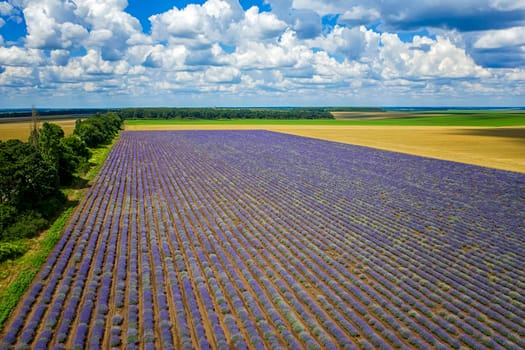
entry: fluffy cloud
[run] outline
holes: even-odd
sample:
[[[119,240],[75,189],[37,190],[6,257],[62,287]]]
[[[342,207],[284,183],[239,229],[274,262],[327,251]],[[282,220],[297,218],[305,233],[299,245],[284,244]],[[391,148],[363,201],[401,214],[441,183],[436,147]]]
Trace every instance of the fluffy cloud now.
[[[213,42],[223,41],[227,42],[231,41],[231,34],[229,30],[231,24],[237,22],[242,18],[243,14],[239,4],[235,1],[217,0],[210,0],[201,5],[190,4],[182,10],[175,7],[165,13],[154,15],[149,18],[152,25],[152,38],[155,40],[169,40],[176,43],[182,42],[188,45],[202,46],[209,45]]]
[[[149,52],[146,57],[143,63],[144,67],[157,68],[161,68],[173,70],[176,70],[184,65],[187,55],[188,57],[189,52],[186,47],[181,45],[167,48],[161,45],[156,45]]]
[[[205,73],[206,81],[213,83],[233,83],[235,84],[240,82],[241,74],[239,70],[235,68],[231,67],[210,67]]]
[[[3,87],[19,88],[23,89],[29,86],[33,86],[38,84],[38,80],[35,75],[35,69],[31,67],[23,66],[8,66],[4,68],[3,67],[3,71],[0,75],[0,86]]]
[[[343,13],[339,18],[340,22],[351,26],[356,25],[367,24],[372,23],[380,18],[380,14],[378,10],[374,8],[368,8],[361,6],[353,6],[348,10]]]
[[[505,78],[512,81],[525,81],[525,70],[521,69],[513,69],[505,73]]]
[[[364,27],[357,27],[351,28],[336,26],[331,33],[330,33],[325,37],[319,38],[318,40],[312,41],[312,45],[320,47],[332,54],[340,54],[346,58],[354,60],[360,58],[366,48],[367,40]]]
[[[37,66],[41,64],[44,60],[44,55],[41,51],[33,49],[27,49],[14,46],[10,47],[0,47],[0,64],[4,66],[21,66],[25,67],[32,66]]]
[[[402,2],[391,0],[330,0],[265,0],[271,10],[265,11],[255,6],[243,10],[238,0],[210,0],[150,15],[151,33],[145,33],[139,20],[128,13],[126,0],[13,0],[0,2],[0,26],[23,14],[28,35],[12,40],[0,31],[0,106],[27,101],[28,97],[41,96],[52,103],[54,96],[69,104],[83,97],[87,103],[135,105],[204,103],[249,104],[386,104],[412,97],[420,101],[462,101],[463,96],[473,96],[479,101],[496,94],[518,101],[524,90],[525,44],[524,1],[497,0],[433,1],[429,0]]]
[[[246,70],[263,69],[285,69],[289,67],[293,67],[297,62],[295,54],[286,48],[280,45],[260,43],[261,42],[247,42],[234,53],[233,55],[236,65],[242,69]]]
[[[479,77],[487,76],[490,74],[481,67],[475,64],[474,60],[466,54],[464,50],[457,47],[448,39],[438,36],[436,40],[416,36],[411,43],[403,43],[396,34],[383,33],[381,37],[381,41],[383,45],[380,55],[384,66],[382,73],[383,77],[389,79],[393,78],[406,77],[412,79],[447,78],[458,78]]]
[[[509,29],[488,31],[484,33],[478,38],[474,44],[474,48],[479,49],[493,49],[512,46],[518,46],[525,45],[525,25],[520,27],[514,27]]]
[[[254,6],[247,10],[243,20],[237,25],[232,26],[237,33],[240,40],[271,40],[276,38],[282,34],[287,27],[287,24],[279,19],[274,14],[265,12],[260,13],[258,8]]]
[[[104,59],[112,61],[118,60],[124,57],[126,49],[131,45],[148,43],[149,39],[142,33],[142,29],[139,20],[124,11],[127,6],[127,0],[110,0],[101,2],[96,0],[76,0],[77,6],[76,15],[84,21],[90,32],[85,44],[86,47],[100,50]]]
[[[333,14],[339,14],[343,13],[347,10],[349,5],[347,0],[333,0],[329,1],[321,0],[293,0],[292,2],[293,8],[300,9],[307,9],[315,12],[322,16]],[[358,1],[352,1],[352,4],[360,2]]]
[[[74,2],[70,0],[27,0],[23,12],[27,27],[28,35],[26,39],[28,47],[47,50],[62,49],[72,49],[83,47],[88,49],[95,48],[101,51],[104,58],[108,60],[116,60],[122,58],[129,44],[147,41],[147,37],[143,34],[139,21],[124,11],[128,1],[115,0],[102,2],[93,0],[78,0]]]
[[[72,40],[80,40],[87,35],[87,31],[81,26],[75,23],[76,19],[75,11],[76,7],[74,3],[69,1],[65,2],[57,0],[48,0],[46,1],[29,1],[23,12],[26,21],[28,34],[27,39],[27,43],[29,47],[44,49],[53,49],[66,48],[72,45]],[[80,34],[80,37],[75,36]]]

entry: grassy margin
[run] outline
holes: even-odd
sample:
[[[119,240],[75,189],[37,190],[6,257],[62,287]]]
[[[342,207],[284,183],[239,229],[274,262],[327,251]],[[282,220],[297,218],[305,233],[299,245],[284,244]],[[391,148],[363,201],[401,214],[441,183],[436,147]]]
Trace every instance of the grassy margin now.
[[[6,288],[0,291],[0,330],[2,330],[11,313],[16,307],[19,301],[28,289],[32,283],[34,278],[59,240],[66,225],[77,206],[66,206],[63,211],[52,224],[49,228],[33,241],[33,246],[35,246],[19,258],[11,262],[10,268],[18,275],[8,284]],[[90,161],[94,164],[82,179],[92,181],[95,177],[107,158],[114,144],[118,140],[119,134],[110,145],[92,150],[93,154]],[[87,187],[83,189],[74,191],[69,194],[68,200],[79,201],[87,191]]]
[[[102,148],[99,148],[93,152],[91,160],[94,164],[89,170],[84,177],[87,181],[92,181],[98,173],[100,169],[109,155],[114,145],[119,138],[120,134],[112,141],[112,143]]]
[[[2,329],[5,322],[8,318],[22,296],[31,284],[35,276],[46,260],[48,255],[57,243],[66,224],[75,207],[69,207],[57,218],[51,226],[44,234],[43,240],[39,243],[40,247],[35,251],[31,251],[20,258],[16,265],[22,265],[24,269],[19,272],[17,277],[12,281],[6,289],[0,292],[0,329]]]

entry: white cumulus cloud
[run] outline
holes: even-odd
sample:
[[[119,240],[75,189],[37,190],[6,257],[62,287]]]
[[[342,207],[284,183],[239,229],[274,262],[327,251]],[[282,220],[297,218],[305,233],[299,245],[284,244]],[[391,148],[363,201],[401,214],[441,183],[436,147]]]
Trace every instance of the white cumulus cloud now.
[[[485,32],[474,42],[474,47],[478,49],[491,49],[507,47],[512,46],[518,46],[525,45],[525,26],[520,26],[507,29],[499,30],[494,30]]]
[[[191,4],[182,9],[175,7],[168,11],[160,14],[149,17],[152,27],[152,38],[157,41],[162,40],[169,40],[173,42],[183,42],[189,45],[196,46],[211,45],[211,43],[219,41],[227,41],[231,35],[229,31],[230,25],[239,21],[243,15],[242,10],[237,2],[222,0],[210,0],[201,5]]]
[[[209,67],[205,73],[206,81],[213,83],[239,83],[240,81],[241,74],[239,70],[235,68],[231,67]]]
[[[81,29],[77,23],[78,19],[75,13],[76,5],[72,1],[46,0],[39,1],[31,0],[27,4],[23,11],[28,33],[27,40],[27,45],[30,47],[44,49],[52,49],[67,48],[73,44],[71,40],[80,40],[87,35],[87,31]],[[81,31],[80,37],[74,37]]]
[[[380,14],[378,10],[374,8],[367,8],[363,6],[354,6],[347,10],[339,17],[339,21],[346,24],[351,25],[369,24],[380,18]]]
[[[242,21],[232,27],[237,33],[238,40],[261,40],[274,39],[284,32],[287,27],[286,23],[277,18],[277,16],[272,13],[268,13],[266,12],[260,13],[258,7],[254,6],[247,10]]]
[[[449,39],[439,36],[434,40],[429,38],[416,36],[411,43],[402,42],[396,34],[383,33],[381,37],[382,46],[380,56],[384,67],[382,73],[383,77],[387,79],[401,77],[406,77],[414,79],[443,78],[457,78],[480,77],[489,75],[488,71],[477,65],[472,58],[467,55],[464,49],[459,48],[452,43]]]
[[[351,28],[337,26],[327,35],[312,42],[312,45],[320,47],[332,54],[340,54],[349,59],[359,59],[362,54],[365,50],[367,44],[366,31],[364,28],[357,27]]]
[[[38,50],[34,49],[27,49],[13,46],[11,47],[0,47],[0,65],[15,66],[22,66],[26,67],[31,66],[37,66],[44,62],[44,56],[42,52]]]

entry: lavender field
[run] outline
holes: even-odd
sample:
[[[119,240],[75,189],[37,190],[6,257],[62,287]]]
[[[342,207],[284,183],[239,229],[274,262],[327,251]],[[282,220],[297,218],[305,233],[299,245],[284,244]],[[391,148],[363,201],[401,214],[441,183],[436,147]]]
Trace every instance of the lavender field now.
[[[153,131],[149,132],[124,132],[52,254],[1,334],[1,349],[94,349],[101,348],[152,349],[433,349],[525,349],[525,175],[265,131]]]

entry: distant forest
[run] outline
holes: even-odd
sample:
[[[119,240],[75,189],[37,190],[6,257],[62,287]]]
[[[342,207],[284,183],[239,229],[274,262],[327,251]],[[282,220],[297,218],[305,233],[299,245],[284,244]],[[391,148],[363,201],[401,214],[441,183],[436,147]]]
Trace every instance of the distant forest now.
[[[117,112],[122,119],[177,119],[200,120],[250,119],[333,119],[332,113],[324,109],[310,108],[271,109],[254,109],[240,108],[236,109],[224,108],[128,108],[122,109]]]
[[[327,108],[323,107],[315,108],[303,108],[283,107],[281,108],[134,108],[112,109],[59,109],[37,110],[39,116],[44,117],[65,117],[90,116],[98,113],[115,112],[123,119],[170,119],[193,120],[258,119],[333,119],[331,112],[340,108]],[[33,111],[29,110],[0,110],[0,119],[31,117]],[[354,108],[344,108],[345,112]]]
[[[83,115],[89,116],[94,115],[98,113],[104,113],[112,111],[114,112],[118,110],[112,109],[82,109],[77,108],[73,109],[37,109],[36,111],[40,117],[74,117]],[[32,116],[32,109],[7,109],[5,110],[0,110],[0,119],[7,118],[23,118]]]

